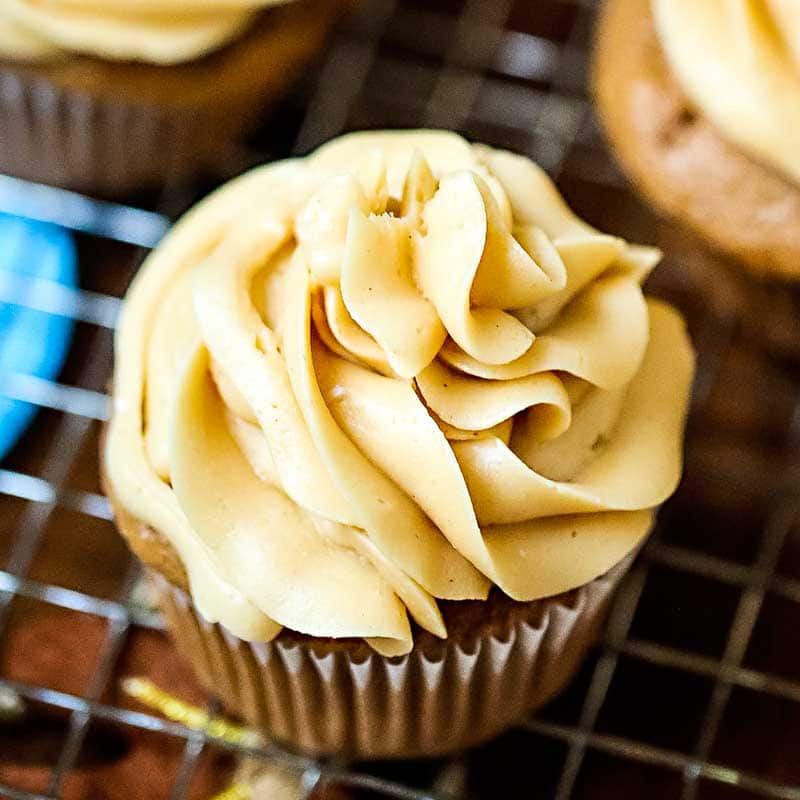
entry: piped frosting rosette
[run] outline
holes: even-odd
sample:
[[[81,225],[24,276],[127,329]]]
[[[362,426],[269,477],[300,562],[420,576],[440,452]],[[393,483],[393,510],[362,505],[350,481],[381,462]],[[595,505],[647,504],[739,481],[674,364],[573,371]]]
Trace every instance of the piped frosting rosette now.
[[[2,0],[0,7],[0,56],[25,60],[57,57],[65,53],[81,53],[113,60],[135,60],[167,64],[183,62],[197,58],[224,45],[248,27],[257,10],[286,0],[46,0]]]
[[[776,169],[796,183],[800,182],[800,6],[796,0],[656,0],[650,0],[659,40],[671,67],[691,102],[729,139],[751,156]]]
[[[195,602],[203,615],[248,640],[273,638],[283,626],[317,637],[363,637],[383,655],[401,655],[413,647],[411,620],[441,638],[448,634],[436,600],[484,599],[493,585],[517,600],[529,601],[571,590],[606,572],[638,546],[650,529],[654,509],[674,490],[681,473],[682,435],[693,368],[693,354],[681,318],[665,303],[643,297],[641,285],[660,253],[595,231],[572,214],[544,173],[526,158],[476,145],[445,132],[356,133],[331,142],[307,158],[262,167],[225,186],[187,215],[146,262],[127,297],[118,332],[113,415],[106,444],[106,469],[117,503],[168,538],[185,565]]]

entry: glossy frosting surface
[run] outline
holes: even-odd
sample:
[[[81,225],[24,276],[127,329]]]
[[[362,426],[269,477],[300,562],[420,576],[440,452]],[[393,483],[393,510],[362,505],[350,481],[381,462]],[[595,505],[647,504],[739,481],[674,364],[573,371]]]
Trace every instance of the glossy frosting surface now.
[[[260,9],[286,0],[2,0],[0,7],[0,58],[27,60],[57,59],[71,53],[91,55],[110,60],[131,60],[162,64],[178,63],[195,59],[221,47],[245,29]]]
[[[355,134],[333,141],[308,157],[261,167],[223,187],[184,217],[146,262],[128,293],[117,335],[113,417],[107,437],[105,467],[118,503],[170,539],[186,567],[195,601],[203,614],[246,639],[268,639],[285,626],[318,637],[363,637],[384,654],[403,654],[413,646],[409,617],[438,636],[448,635],[436,599],[486,598],[492,583],[519,601],[551,596],[584,584],[616,565],[647,536],[654,508],[670,495],[680,478],[683,430],[694,360],[682,320],[670,306],[644,296],[640,287],[660,253],[597,232],[574,216],[544,173],[525,157],[470,144],[450,133],[421,131]]]
[[[777,169],[792,181],[800,182],[800,4],[794,0],[651,0],[659,40],[672,69],[689,99],[726,137],[754,158]]]

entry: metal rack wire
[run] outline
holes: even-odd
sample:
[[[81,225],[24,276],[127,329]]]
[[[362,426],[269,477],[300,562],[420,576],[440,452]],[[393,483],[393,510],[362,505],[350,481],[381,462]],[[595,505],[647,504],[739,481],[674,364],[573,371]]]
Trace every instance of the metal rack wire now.
[[[122,290],[141,259],[196,193],[192,187],[171,187],[151,210],[112,204],[0,176],[0,210],[57,223],[81,234],[84,288],[73,290],[43,281],[2,284],[0,300],[71,317],[85,329],[61,383],[0,372],[0,394],[39,405],[41,417],[0,474],[0,649],[9,644],[14,605],[24,601],[99,620],[102,630],[93,646],[90,672],[78,688],[44,684],[0,669],[0,689],[67,716],[47,778],[37,791],[0,784],[0,796],[25,800],[60,798],[98,722],[118,730],[155,732],[175,740],[174,774],[162,785],[163,797],[188,798],[199,763],[210,752],[229,751],[275,761],[303,775],[308,797],[325,786],[350,787],[359,795],[413,799],[469,797],[601,797],[644,794],[680,798],[800,798],[800,759],[786,742],[800,735],[800,667],[791,636],[800,621],[800,493],[797,480],[800,437],[800,356],[754,333],[749,318],[773,307],[778,289],[745,287],[748,298],[720,307],[702,295],[709,276],[668,260],[654,287],[685,310],[700,354],[684,485],[661,515],[659,526],[616,598],[605,640],[565,695],[514,733],[462,757],[426,764],[364,765],[318,762],[271,747],[257,750],[226,742],[114,701],[111,683],[138,630],[154,624],[131,608],[137,567],[123,562],[113,591],[96,591],[37,572],[36,566],[64,512],[78,525],[110,525],[110,507],[92,480],[99,424],[107,418],[112,333]],[[601,227],[639,239],[662,239],[666,231],[630,194],[599,139],[585,87],[594,4],[588,0],[449,0],[439,3],[363,0],[341,27],[318,73],[287,104],[284,117],[298,120],[288,133],[272,126],[228,162],[232,171],[253,161],[306,151],[343,130],[364,127],[439,126],[457,129],[476,139],[528,153],[552,173],[578,211]],[[736,279],[730,278],[732,296],[739,298]]]

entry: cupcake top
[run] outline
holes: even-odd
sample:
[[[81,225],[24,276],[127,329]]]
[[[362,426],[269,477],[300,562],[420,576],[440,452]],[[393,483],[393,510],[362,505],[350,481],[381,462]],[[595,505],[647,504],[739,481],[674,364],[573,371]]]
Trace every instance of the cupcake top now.
[[[690,101],[730,140],[752,157],[775,168],[795,182],[800,182],[800,9],[794,0],[651,0],[659,40],[673,71]]]
[[[413,645],[408,616],[441,638],[447,635],[436,599],[485,599],[493,584],[516,600],[533,600],[572,589],[604,573],[634,549],[650,530],[653,509],[673,491],[680,477],[683,427],[693,369],[693,355],[680,317],[664,303],[643,297],[641,282],[659,259],[658,251],[597,232],[572,214],[542,170],[522,156],[470,144],[452,133],[432,132],[356,133],[331,142],[307,158],[264,166],[226,185],[188,214],[149,258],[128,293],[117,334],[114,409],[106,443],[105,467],[116,503],[167,537],[185,564],[195,602],[202,613],[246,639],[268,639],[284,626],[319,637],[363,637],[385,655],[406,653]]]
[[[22,60],[53,59],[68,53],[96,56],[103,59],[142,61],[157,64],[172,64],[193,60],[221,47],[245,29],[259,9],[280,3],[286,0],[4,0],[0,6],[0,57]]]

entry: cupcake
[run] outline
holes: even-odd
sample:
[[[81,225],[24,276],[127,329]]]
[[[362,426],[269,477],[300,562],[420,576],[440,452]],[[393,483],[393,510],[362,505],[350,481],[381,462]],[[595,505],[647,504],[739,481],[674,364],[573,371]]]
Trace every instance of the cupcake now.
[[[643,296],[641,283],[659,259],[658,251],[599,233],[571,213],[546,175],[527,158],[469,143],[446,131],[356,133],[335,140],[307,157],[258,168],[223,187],[186,215],[148,259],[126,297],[117,335],[112,417],[103,449],[104,478],[123,535],[154,575],[177,647],[227,707],[270,736],[306,751],[361,757],[427,756],[469,746],[519,721],[564,686],[598,633],[611,593],[680,477],[683,428],[693,371],[693,354],[680,316],[666,304]]]
[[[231,141],[257,122],[266,105],[283,91],[318,50],[342,6],[341,0],[309,0],[277,5],[275,0],[107,0],[4,0],[0,6],[0,171],[38,181],[105,195],[117,195],[143,187],[157,187],[167,179],[183,177],[200,168],[214,165]]]
[[[606,0],[599,16],[593,73],[594,91],[602,121],[617,157],[638,187],[658,209],[687,226],[717,250],[736,259],[757,275],[792,280],[800,278],[800,23],[796,4],[785,0],[742,2],[675,0]]]

